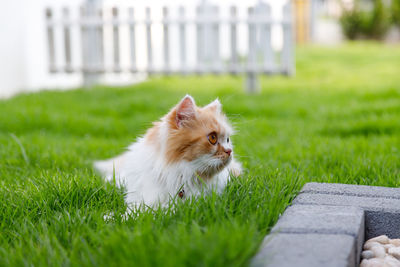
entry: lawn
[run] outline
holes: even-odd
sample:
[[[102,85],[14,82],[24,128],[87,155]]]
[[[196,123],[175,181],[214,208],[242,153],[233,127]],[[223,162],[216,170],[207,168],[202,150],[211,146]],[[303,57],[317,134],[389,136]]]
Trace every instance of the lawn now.
[[[0,266],[239,266],[248,265],[265,235],[304,184],[310,181],[375,185],[400,187],[400,46],[392,46],[375,43],[350,43],[339,47],[329,48],[307,46],[296,49],[297,72],[295,77],[262,77],[262,94],[249,96],[243,93],[243,78],[227,76],[183,77],[153,78],[142,84],[120,88],[98,87],[91,90],[53,91],[20,95],[8,100],[0,100]],[[115,156],[144,132],[156,120],[168,111],[186,93],[193,95],[199,105],[204,105],[218,96],[237,131],[233,139],[236,154],[246,170],[242,176],[231,181],[222,195],[214,194],[185,202],[177,201],[175,213],[169,209],[141,212],[123,220],[118,216],[124,212],[123,190],[105,182],[91,168],[93,160]],[[113,211],[114,219],[105,221],[102,216]]]

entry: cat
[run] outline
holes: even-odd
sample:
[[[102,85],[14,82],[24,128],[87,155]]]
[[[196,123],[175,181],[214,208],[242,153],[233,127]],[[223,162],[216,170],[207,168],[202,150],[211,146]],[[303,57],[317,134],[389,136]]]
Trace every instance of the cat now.
[[[109,181],[115,179],[119,185],[123,184],[127,190],[125,200],[129,207],[142,204],[149,207],[167,204],[171,197],[178,197],[184,199],[198,195],[205,191],[215,190],[219,192],[223,191],[231,175],[238,176],[242,173],[241,164],[234,159],[232,142],[231,137],[233,130],[222,110],[222,106],[218,99],[203,107],[197,107],[194,100],[190,95],[187,95],[159,121],[154,123],[152,128],[148,129],[145,135],[129,146],[126,152],[121,155],[111,159],[94,163],[95,168]]]

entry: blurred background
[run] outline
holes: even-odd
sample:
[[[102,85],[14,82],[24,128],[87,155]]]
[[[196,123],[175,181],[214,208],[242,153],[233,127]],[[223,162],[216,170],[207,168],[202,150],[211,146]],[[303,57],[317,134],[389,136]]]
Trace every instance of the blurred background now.
[[[257,90],[259,86],[256,76],[260,74],[295,74],[295,45],[312,44],[336,46],[348,39],[373,39],[388,43],[399,43],[400,5],[398,0],[330,0],[210,1],[150,0],[146,1],[90,0],[53,1],[47,0],[17,0],[5,3],[0,11],[0,59],[0,97],[6,97],[22,91],[36,91],[42,89],[62,89],[99,84],[117,85],[137,83],[146,79],[149,74],[187,74],[220,73],[247,74],[247,90]]]

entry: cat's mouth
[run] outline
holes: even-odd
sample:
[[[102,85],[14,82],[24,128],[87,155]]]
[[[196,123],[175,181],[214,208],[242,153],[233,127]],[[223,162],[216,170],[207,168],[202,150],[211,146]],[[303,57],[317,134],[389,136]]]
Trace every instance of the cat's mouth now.
[[[217,157],[220,161],[220,163],[216,166],[217,172],[221,171],[224,167],[228,165],[232,159],[232,157],[230,156],[226,157],[220,156],[218,157]]]
[[[223,157],[218,155],[213,157],[215,158],[214,159],[211,164],[207,164],[207,166],[206,168],[202,168],[196,172],[202,177],[205,178],[210,178],[221,171],[229,164],[232,159],[232,157],[231,156],[227,157]]]
[[[222,162],[222,164],[226,165],[232,160],[232,156],[230,155],[225,155],[217,154],[214,156]]]

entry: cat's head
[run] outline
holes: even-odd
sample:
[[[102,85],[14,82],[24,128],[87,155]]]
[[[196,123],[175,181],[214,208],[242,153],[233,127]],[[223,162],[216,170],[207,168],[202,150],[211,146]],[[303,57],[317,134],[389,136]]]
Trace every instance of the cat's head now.
[[[173,163],[181,161],[188,161],[193,163],[199,175],[206,178],[210,177],[221,170],[231,161],[233,146],[230,138],[233,133],[232,128],[229,123],[226,116],[222,113],[221,104],[218,99],[203,107],[196,106],[194,99],[187,94],[171,111],[166,117],[168,125],[168,131],[166,156],[169,163]]]

